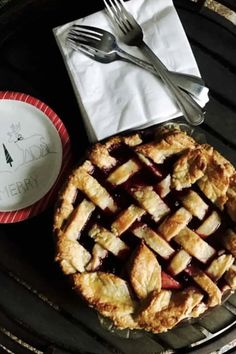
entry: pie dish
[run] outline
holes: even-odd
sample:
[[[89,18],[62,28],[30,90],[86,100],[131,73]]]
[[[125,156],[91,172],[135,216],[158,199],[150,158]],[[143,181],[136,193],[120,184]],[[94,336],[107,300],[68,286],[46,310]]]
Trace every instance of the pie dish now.
[[[87,304],[112,321],[118,329],[143,329],[157,334],[173,328],[184,319],[196,318],[209,309],[221,304],[225,294],[233,292],[236,287],[236,173],[233,165],[211,146],[207,144],[201,144],[181,129],[161,127],[124,136],[116,136],[92,146],[87,155],[87,159],[71,173],[59,196],[54,219],[54,231],[56,243],[56,259],[62,270],[72,281],[74,290],[85,300]]]

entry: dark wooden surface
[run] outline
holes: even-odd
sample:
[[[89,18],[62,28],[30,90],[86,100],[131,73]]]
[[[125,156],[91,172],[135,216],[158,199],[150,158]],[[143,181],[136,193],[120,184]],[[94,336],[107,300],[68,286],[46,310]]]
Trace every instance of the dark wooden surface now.
[[[40,216],[18,224],[0,225],[0,352],[31,353],[37,351],[45,353],[89,353],[100,354],[112,353],[143,354],[160,353],[163,349],[174,348],[183,353],[187,353],[192,342],[204,339],[207,333],[215,333],[226,326],[230,327],[223,335],[213,338],[206,346],[193,348],[194,352],[207,354],[236,338],[234,327],[236,302],[235,297],[231,298],[226,307],[221,307],[195,325],[180,327],[170,333],[157,336],[147,334],[131,339],[124,338],[122,333],[115,335],[101,327],[96,313],[83,304],[73,292],[54,262],[54,246],[51,234],[53,206]],[[90,0],[83,2],[76,0],[67,1],[63,0],[13,0],[0,13],[0,90],[10,90],[28,93],[42,100],[58,113],[68,130],[72,140],[72,146],[76,163],[83,154],[88,144],[80,114],[66,70],[52,33],[52,28],[103,8],[102,1]],[[236,165],[236,30],[234,26],[216,14],[206,9],[197,12],[197,6],[187,0],[175,0],[175,4],[185,29],[203,77],[210,90],[210,101],[207,105],[206,121],[198,130],[203,133],[209,143],[213,144]],[[216,317],[221,319],[221,323],[215,322]]]

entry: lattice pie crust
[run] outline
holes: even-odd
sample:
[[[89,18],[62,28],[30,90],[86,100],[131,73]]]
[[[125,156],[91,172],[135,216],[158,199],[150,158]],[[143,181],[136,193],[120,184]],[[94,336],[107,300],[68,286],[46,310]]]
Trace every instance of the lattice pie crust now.
[[[233,291],[236,287],[236,173],[234,167],[219,153],[212,146],[197,143],[194,139],[181,130],[161,128],[152,132],[142,132],[127,136],[113,137],[103,143],[98,143],[91,148],[84,163],[72,172],[60,195],[54,218],[54,231],[56,239],[56,260],[60,265],[64,273],[72,277],[74,288],[83,299],[100,313],[112,320],[117,328],[144,329],[158,334],[174,327],[185,318],[197,317],[208,309],[221,304],[223,295],[228,291]]]

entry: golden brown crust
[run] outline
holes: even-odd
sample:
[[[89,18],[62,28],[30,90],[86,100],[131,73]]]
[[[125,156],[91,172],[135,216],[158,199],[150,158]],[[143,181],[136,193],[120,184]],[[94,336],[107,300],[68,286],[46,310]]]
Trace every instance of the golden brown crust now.
[[[232,290],[236,289],[236,264],[233,264],[226,273],[224,277],[226,281],[229,285]]]
[[[228,176],[232,176],[235,173],[235,169],[233,165],[224,157],[220,154],[217,150],[213,149],[213,160],[220,165],[223,166]]]
[[[144,187],[140,186],[138,187],[133,187],[131,190],[133,197],[137,200],[141,207],[145,210],[151,215],[155,222],[157,222],[162,218],[168,214],[170,210],[166,204],[164,202],[154,190],[152,186],[146,186]]]
[[[169,272],[173,275],[176,275],[184,271],[190,262],[192,258],[184,249],[182,249],[177,252],[176,253],[173,258],[172,258],[168,268]]]
[[[222,238],[223,243],[227,250],[232,253],[233,256],[236,257],[236,234],[232,229],[228,229],[225,234]]]
[[[95,243],[93,247],[91,256],[92,256],[89,262],[86,266],[86,271],[93,271],[97,270],[100,266],[103,260],[107,257],[108,253],[108,251],[98,243]]]
[[[227,195],[228,199],[226,204],[226,208],[228,212],[228,213],[233,221],[236,222],[236,173],[234,173],[231,177],[229,187],[227,191]]]
[[[80,244],[77,241],[68,239],[64,234],[59,235],[56,250],[56,259],[60,264],[65,274],[72,274],[77,272],[84,272],[86,266],[90,260],[91,256],[89,252]]]
[[[110,169],[116,165],[117,161],[115,158],[110,155],[108,150],[106,146],[102,144],[98,143],[90,150],[89,157],[92,163],[93,164],[98,167],[102,169]]]
[[[203,313],[207,311],[208,307],[204,302],[200,302],[199,304],[195,306],[189,316],[189,318],[197,318],[203,314]]]
[[[192,190],[189,190],[187,193],[180,198],[183,205],[193,216],[195,216],[201,220],[203,219],[208,209],[208,206],[196,192]]]
[[[136,251],[131,265],[129,270],[131,283],[136,294],[140,299],[145,299],[151,292],[155,290],[160,291],[161,289],[161,268],[155,256],[151,250],[142,242]]]
[[[138,145],[142,143],[142,140],[139,134],[135,134],[128,136],[124,136],[123,140],[125,144],[127,144],[129,146],[133,147]]]
[[[180,231],[178,235],[174,238],[175,242],[176,242],[183,247],[185,251],[200,261],[204,263],[206,263],[211,257],[215,255],[215,249],[206,242],[199,236],[194,232],[188,228],[186,227]]]
[[[234,258],[232,255],[228,255],[224,254],[213,260],[206,270],[207,274],[215,281],[219,280],[224,274],[230,268],[234,262]]]
[[[138,322],[148,330],[150,330],[155,333],[160,333],[164,332],[173,327],[185,318],[187,318],[195,306],[202,300],[203,296],[201,293],[196,290],[187,290],[184,292],[172,293],[169,303],[168,302],[168,295],[164,296],[167,298],[166,303],[169,305],[162,307],[161,311],[150,311],[145,310],[139,315]],[[158,293],[157,297],[161,297]]]
[[[134,159],[130,159],[124,164],[118,167],[118,168],[111,172],[107,179],[108,182],[114,185],[119,185],[127,181],[129,178],[140,170],[140,166]]]
[[[189,317],[197,317],[211,307],[221,304],[222,298],[226,292],[236,289],[236,227],[236,173],[234,167],[211,146],[200,144],[179,129],[172,129],[165,128],[157,129],[150,140],[149,135],[137,133],[123,137],[116,136],[95,145],[90,149],[87,160],[72,172],[59,196],[54,218],[54,231],[56,243],[56,260],[65,274],[72,275],[75,290],[84,298],[86,302],[104,316],[109,318],[119,328],[140,329],[160,333],[172,328],[182,320]],[[225,213],[226,211],[232,220],[227,227]],[[189,280],[187,289],[184,280],[187,276]],[[223,212],[216,211],[219,207]]]
[[[146,225],[142,224],[132,230],[134,235],[144,240],[147,245],[159,255],[163,258],[166,259],[170,258],[174,253],[175,252],[173,248],[159,235],[153,230]]]
[[[193,269],[191,274],[194,280],[208,295],[208,299],[207,306],[212,307],[219,305],[221,303],[222,295],[221,291],[220,290],[217,286],[206,273],[199,269]]]
[[[177,190],[181,190],[185,188],[191,187],[197,180],[204,176],[204,173],[207,167],[207,159],[206,154],[203,148],[199,147],[195,149],[190,149],[183,153],[174,165],[172,176],[172,187]]]
[[[227,195],[227,191],[229,187],[230,179],[234,172],[234,167],[221,155],[215,150],[211,147],[205,145],[205,150],[207,151],[208,155],[207,167],[204,175],[198,182],[198,186],[207,197],[208,199],[222,210],[224,206],[228,199]]]
[[[109,170],[117,164],[117,160],[113,157],[110,154],[110,149],[114,146],[119,145],[123,143],[129,146],[134,146],[138,145],[142,143],[142,140],[139,134],[135,134],[125,137],[115,137],[111,138],[106,142],[102,144],[100,143],[95,144],[90,150],[88,156],[92,163],[93,164],[101,169]]]
[[[207,237],[215,232],[219,227],[221,223],[221,219],[219,215],[216,211],[213,211],[196,230],[196,232],[203,238]]]
[[[118,257],[121,257],[129,251],[129,247],[119,238],[111,232],[103,227],[97,224],[94,224],[91,229],[90,228],[88,235],[92,238],[101,246],[108,251],[109,251],[113,254]]]
[[[74,209],[73,204],[76,194],[76,187],[73,183],[74,172],[68,178],[68,184],[64,187],[63,191],[61,191],[55,212],[54,219],[54,230],[60,230],[63,225],[63,222],[68,219],[69,215],[70,216]]]
[[[64,231],[65,234],[68,239],[75,240],[79,237],[80,233],[84,226],[88,221],[92,213],[95,209],[95,205],[85,199],[79,204],[80,205],[76,208],[75,208],[68,219],[68,221]]]
[[[181,207],[183,208],[178,209],[175,213],[168,217],[162,222],[158,228],[158,232],[168,241],[169,241],[175,236],[184,228],[185,228],[192,218],[192,214],[188,212],[185,208]]]
[[[189,136],[181,131],[177,130],[165,135],[159,142],[155,142],[139,145],[135,150],[140,153],[154,161],[156,163],[163,163],[166,158],[181,152],[189,148],[193,148],[196,146],[196,142]]]
[[[146,323],[148,323],[150,319],[151,315],[152,317],[156,314],[167,308],[168,308],[171,299],[172,293],[170,290],[162,290],[160,291],[154,291],[151,295],[145,307],[141,310],[136,319],[142,326],[146,327]]]
[[[170,193],[171,189],[171,176],[169,173],[166,177],[155,186],[155,189],[161,198],[163,198],[165,197]]]
[[[111,225],[111,230],[115,235],[119,236],[123,233],[128,229],[129,229],[132,224],[137,220],[138,220],[145,214],[145,210],[136,206],[137,205],[131,204],[126,210],[121,213]]]
[[[73,276],[74,282],[74,289],[91,305],[95,308],[103,315],[113,320],[118,327],[122,328],[126,328],[130,326],[134,328],[138,327],[132,319],[131,315],[135,312],[136,305],[130,294],[130,291],[128,283],[115,275],[107,273],[99,272],[87,273],[85,272],[80,274],[76,274]]]
[[[112,212],[116,212],[117,208],[116,204],[111,196],[103,186],[92,176],[83,168],[78,168],[77,172],[74,177],[74,185],[88,197],[92,202],[103,210],[109,209]]]

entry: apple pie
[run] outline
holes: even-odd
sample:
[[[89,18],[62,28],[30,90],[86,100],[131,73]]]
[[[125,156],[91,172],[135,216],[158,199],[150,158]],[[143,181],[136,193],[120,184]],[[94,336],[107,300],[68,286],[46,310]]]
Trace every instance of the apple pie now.
[[[208,309],[220,305],[225,294],[233,292],[236,286],[236,172],[232,164],[211,146],[206,144],[200,144],[185,132],[177,128],[170,129],[162,128],[139,132],[128,135],[112,137],[91,147],[84,162],[72,172],[59,196],[54,219],[54,231],[56,242],[56,260],[64,273],[72,279],[74,289],[88,304],[113,322],[115,326],[121,329],[142,329],[156,333],[164,332],[172,328],[185,319],[198,317]]]

